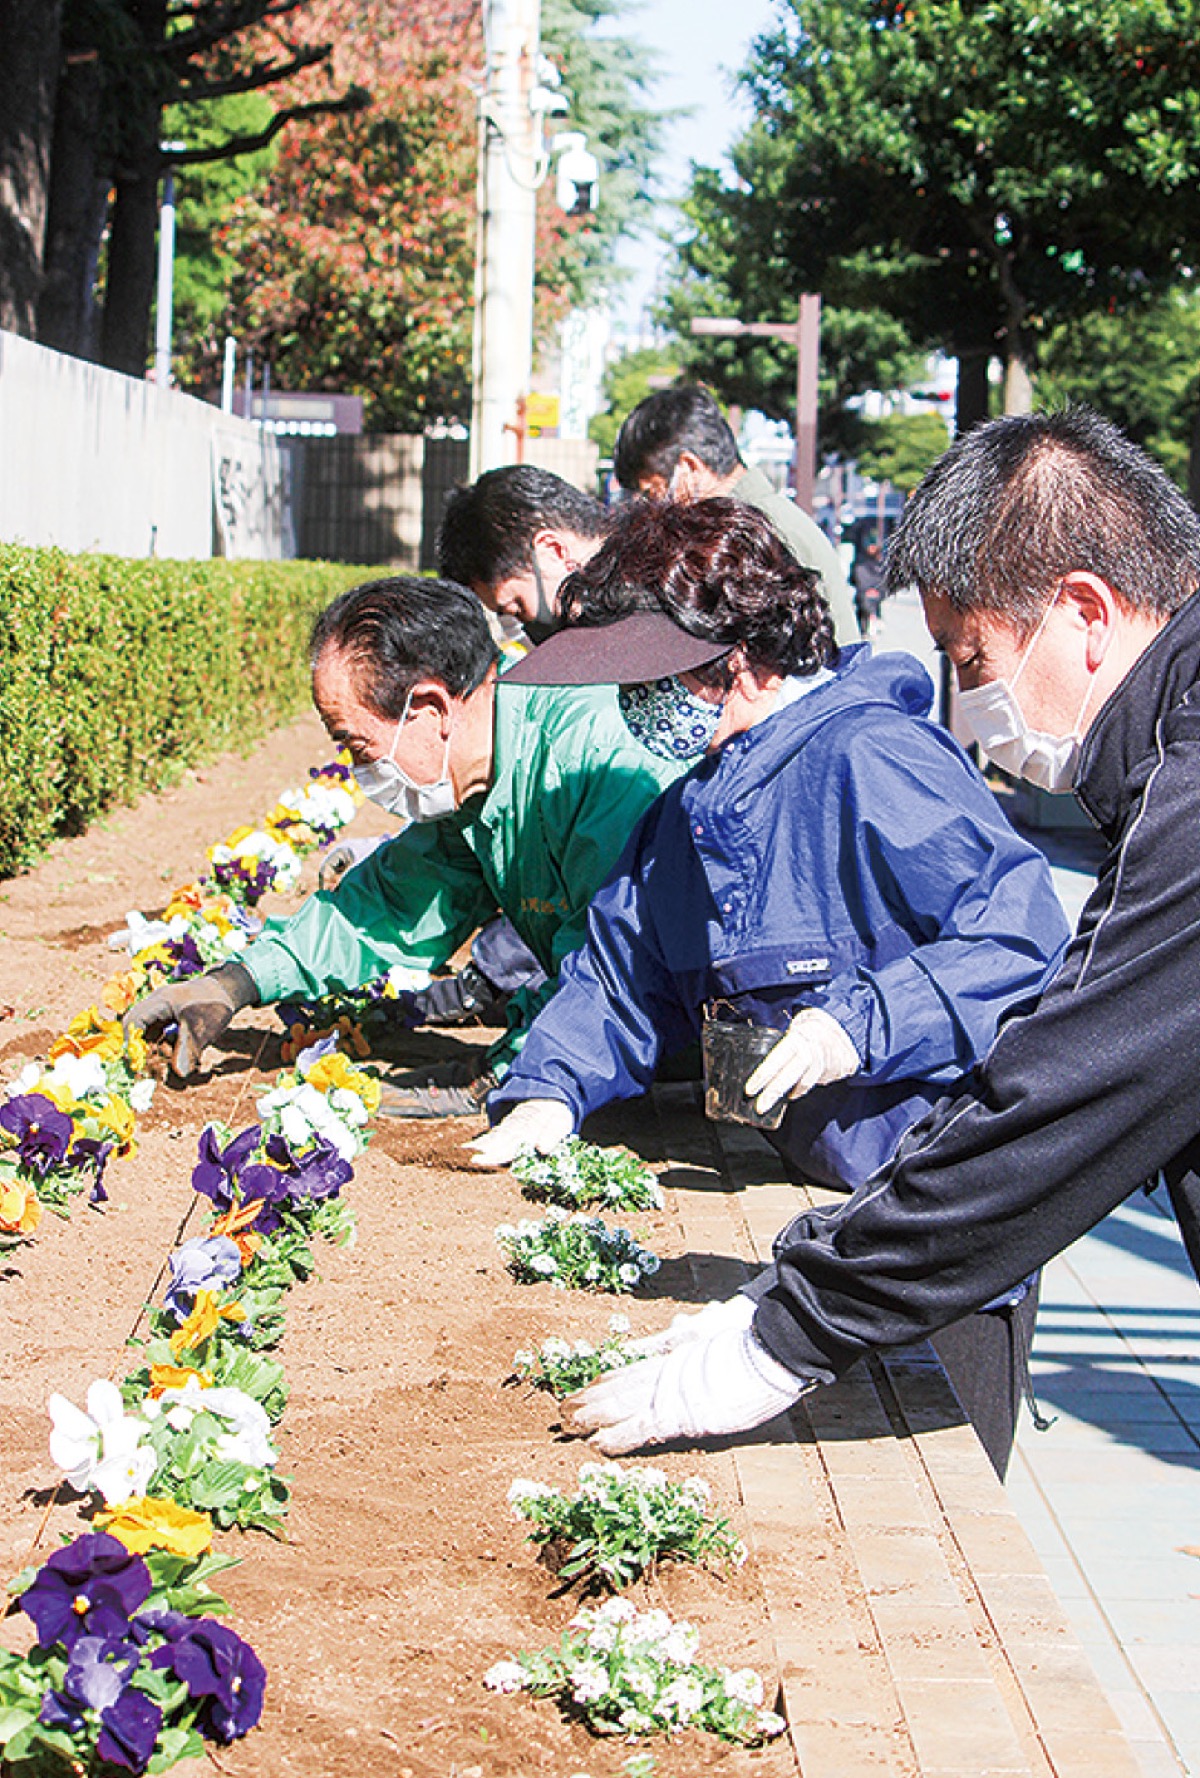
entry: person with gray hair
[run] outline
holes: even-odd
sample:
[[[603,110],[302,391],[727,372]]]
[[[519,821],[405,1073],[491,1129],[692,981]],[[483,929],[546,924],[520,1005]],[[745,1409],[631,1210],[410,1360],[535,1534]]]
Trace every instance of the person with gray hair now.
[[[159,989],[129,1010],[125,1025],[173,1034],[173,1067],[181,1079],[197,1070],[204,1052],[243,1007],[354,990],[398,964],[435,971],[488,919],[503,912],[542,970],[541,984],[520,989],[507,1004],[507,1030],[485,1057],[390,1077],[381,1110],[397,1117],[473,1115],[520,1048],[530,1019],[555,990],[559,964],[583,939],[588,905],[640,816],[678,770],[648,755],[629,735],[610,696],[575,688],[557,691],[510,685],[496,670],[497,648],[476,595],[448,582],[397,576],[343,592],[317,619],[311,649],[313,699],[332,741],[349,750],[362,790],[406,825],[349,873],[333,893],[319,891],[247,946],[239,961]]]
[[[1037,999],[1008,1017],[976,1072],[908,1132],[893,1158],[837,1209],[805,1213],[780,1235],[774,1264],[739,1297],[676,1320],[638,1361],[568,1400],[565,1420],[610,1454],[673,1438],[731,1433],[760,1423],[873,1350],[933,1336],[1011,1290],[1144,1185],[1165,1184],[1193,1267],[1200,1275],[1200,847],[1200,518],[1158,465],[1098,414],[1077,406],[1057,413],[1003,417],[965,434],[929,472],[909,503],[888,557],[890,587],[918,586],[930,630],[957,672],[961,711],[983,751],[1006,770],[1051,791],[1071,791],[1106,839],[1109,851],[1059,972]],[[752,1082],[770,1099],[803,1089],[809,1066],[804,1031],[787,1032]],[[752,1399],[739,1381],[749,1370],[772,1381]]]

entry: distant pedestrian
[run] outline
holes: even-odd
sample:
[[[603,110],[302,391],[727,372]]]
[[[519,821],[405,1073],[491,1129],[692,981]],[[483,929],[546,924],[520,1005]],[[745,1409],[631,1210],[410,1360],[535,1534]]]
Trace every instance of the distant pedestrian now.
[[[882,553],[879,542],[872,540],[866,543],[856,559],[854,570],[855,604],[858,621],[864,637],[870,637],[874,632],[882,605],[884,576]]]

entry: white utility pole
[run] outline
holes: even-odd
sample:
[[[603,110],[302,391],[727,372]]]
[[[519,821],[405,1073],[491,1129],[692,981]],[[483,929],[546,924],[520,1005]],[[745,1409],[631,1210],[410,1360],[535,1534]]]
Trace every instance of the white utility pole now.
[[[524,442],[523,402],[529,391],[532,371],[533,289],[537,189],[546,172],[543,119],[531,103],[538,85],[540,0],[483,0],[487,80],[481,104],[471,446],[471,476],[520,459]]]
[[[173,305],[173,282],[176,224],[175,176],[170,164],[165,169],[159,226],[155,328],[155,380],[158,387],[170,387],[171,379]]]

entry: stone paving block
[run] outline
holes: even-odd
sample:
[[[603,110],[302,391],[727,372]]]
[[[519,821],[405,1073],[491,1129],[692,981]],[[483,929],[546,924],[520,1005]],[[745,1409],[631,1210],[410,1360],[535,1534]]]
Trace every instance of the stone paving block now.
[[[878,1595],[871,1600],[871,1613],[881,1638],[887,1662],[899,1684],[912,1679],[992,1678],[990,1662],[965,1611],[914,1612],[909,1600]]]
[[[816,1720],[790,1724],[791,1736],[803,1778],[916,1778],[918,1769],[902,1725],[898,1721],[891,1732],[874,1721],[866,1722]]]
[[[1106,1700],[1097,1696],[1092,1668],[1083,1651],[1073,1640],[1062,1646],[1029,1647],[1019,1653],[1017,1665],[1021,1686],[1035,1719],[1045,1734],[1081,1734],[1118,1727]]]
[[[991,1678],[985,1680],[909,1681],[900,1688],[906,1721],[924,1773],[945,1770],[963,1778],[981,1778],[985,1774],[1028,1774],[1033,1770],[1014,1732],[1013,1725]]]
[[[1040,1577],[1043,1571],[1038,1557],[1023,1529],[1012,1514],[960,1511],[954,1514],[952,1528],[954,1536],[976,1578],[992,1574]]]
[[[1122,1641],[1133,1669],[1153,1693],[1166,1692],[1200,1694],[1200,1651],[1195,1642],[1167,1641],[1153,1641],[1148,1634],[1144,1640],[1122,1635]],[[1144,1626],[1150,1634],[1157,1628],[1158,1636],[1165,1638],[1171,1635],[1170,1621],[1157,1627],[1154,1615],[1147,1613]]]
[[[931,1529],[930,1516],[924,1499],[913,1481],[905,1476],[867,1477],[852,1474],[833,1477],[833,1490],[842,1519],[848,1527],[875,1526],[906,1527],[923,1530]]]
[[[1064,1610],[1045,1575],[1020,1572],[975,1577],[981,1599],[989,1617],[1005,1644],[1012,1649],[1030,1643],[1042,1646],[1050,1642],[1068,1640],[1070,1632]]]
[[[960,1604],[960,1595],[948,1570],[937,1538],[930,1533],[915,1533],[907,1528],[889,1529],[866,1528],[850,1534],[849,1541],[869,1599],[878,1594],[901,1595],[915,1606],[918,1602],[929,1611],[953,1609]]]

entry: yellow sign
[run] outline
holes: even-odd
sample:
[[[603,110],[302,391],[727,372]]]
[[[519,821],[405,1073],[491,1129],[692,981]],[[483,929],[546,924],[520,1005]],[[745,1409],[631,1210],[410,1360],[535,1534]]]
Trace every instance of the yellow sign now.
[[[560,397],[556,394],[531,392],[526,399],[526,425],[529,436],[536,437],[549,433],[557,433],[560,423]]]

